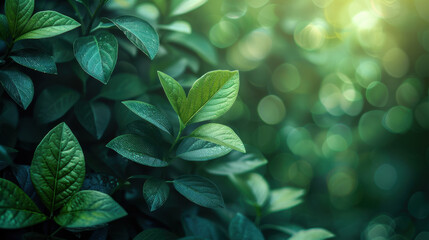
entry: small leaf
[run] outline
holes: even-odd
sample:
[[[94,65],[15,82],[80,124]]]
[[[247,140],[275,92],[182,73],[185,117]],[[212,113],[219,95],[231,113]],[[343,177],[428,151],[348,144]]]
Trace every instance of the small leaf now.
[[[294,234],[289,240],[322,240],[331,238],[335,236],[335,235],[328,231],[324,229],[320,228],[311,228],[313,229],[303,230],[302,230]]]
[[[192,161],[206,161],[221,157],[227,154],[232,150],[231,148],[215,144],[210,142],[195,138],[185,138],[179,145],[176,151],[176,156],[185,160]]]
[[[242,214],[238,213],[232,220],[229,225],[229,236],[231,240],[264,240],[264,237],[259,229],[249,220],[244,216]]]
[[[213,123],[209,123],[199,127],[192,132],[189,136],[190,137],[198,138],[207,141],[220,145],[231,148],[238,151],[245,153],[245,149],[244,145],[241,140],[232,129],[227,126],[221,124]]]
[[[164,91],[171,105],[176,113],[180,116],[180,106],[185,105],[186,99],[186,95],[184,90],[182,86],[175,80],[169,76],[163,73],[158,71],[158,76],[159,78]]]
[[[34,110],[35,116],[38,122],[45,124],[56,120],[60,118],[66,114],[70,109],[80,98],[80,94],[76,91],[72,89],[66,87],[60,86],[52,86],[43,90],[36,101]]]
[[[241,174],[252,170],[267,164],[268,162],[262,154],[258,152],[246,153],[245,154],[235,151],[220,159],[212,161],[205,165],[204,167],[206,171],[212,174],[218,175],[222,175]]]
[[[147,121],[160,129],[165,132],[171,135],[172,135],[173,131],[172,127],[170,123],[164,113],[162,112],[154,106],[143,102],[137,101],[124,101],[123,104],[134,113],[140,117],[141,118]]]
[[[169,42],[174,43],[190,50],[194,52],[202,59],[208,63],[212,65],[217,65],[218,57],[215,49],[207,39],[200,35],[194,32],[188,34],[176,32],[171,34],[166,37],[166,41]]]
[[[29,77],[21,72],[15,71],[5,70],[7,71],[0,71],[0,81],[2,85],[11,98],[21,107],[26,110],[33,98],[34,92],[34,88],[33,83]]]
[[[0,39],[5,41],[9,38],[10,32],[9,34],[9,29],[8,25],[7,18],[4,14],[0,14]]]
[[[53,57],[37,49],[23,49],[16,52],[12,53],[11,58],[17,63],[28,68],[41,72],[51,74],[57,74],[57,70]]]
[[[91,134],[98,139],[102,137],[109,123],[111,115],[110,108],[105,104],[101,102],[93,102],[81,101],[76,105],[75,109],[75,113],[78,120],[81,125]]]
[[[178,32],[189,34],[193,31],[192,30],[190,23],[189,25],[189,22],[179,20],[167,25],[159,25],[158,28],[161,29]]]
[[[105,84],[108,82],[116,64],[117,59],[118,55],[118,43],[114,35],[107,32],[98,32],[93,36],[89,36],[83,37],[76,39],[73,45],[74,53],[76,59],[84,71],[91,76]]]
[[[115,201],[107,194],[91,190],[84,190],[77,193],[67,202],[54,219],[60,226],[71,228],[81,228],[94,226],[110,222],[123,217],[127,215],[126,211]]]
[[[135,240],[155,240],[153,239],[160,240],[176,240],[177,238],[178,237],[174,234],[164,229],[158,228],[151,228],[141,232],[136,236],[132,239]]]
[[[63,33],[67,32],[76,28],[80,26],[80,23],[69,17],[54,11],[42,11],[34,14],[25,26],[16,41],[26,39],[37,39],[53,37]]]
[[[33,201],[15,184],[7,180],[0,178],[0,228],[7,229],[14,229],[21,228],[37,224],[46,220],[47,218],[37,207]]]
[[[137,76],[132,74],[123,73],[119,74],[113,76],[107,84],[103,86],[99,95],[98,96],[108,99],[115,100],[125,100],[133,98],[143,94],[146,88],[143,82]]]
[[[135,162],[144,165],[154,167],[164,167],[168,165],[168,162],[162,160],[160,150],[142,138],[136,135],[130,134],[127,134],[116,137],[105,146],[113,150],[122,156]]]
[[[34,9],[34,0],[6,0],[5,5],[5,12],[9,26],[9,30],[13,38],[18,37],[21,32],[24,28],[33,13]]]
[[[179,177],[173,181],[174,186],[176,190],[186,198],[191,201],[201,206],[211,208],[224,208],[224,203],[221,192],[217,186],[212,182],[208,179],[200,176],[194,175],[185,175]]]
[[[269,213],[277,212],[291,208],[299,204],[303,201],[301,198],[305,193],[305,190],[301,189],[291,188],[285,187],[287,188],[275,189],[277,190],[272,190],[269,196],[269,199],[266,211]]]
[[[159,45],[159,38],[157,33],[151,25],[145,21],[139,18],[131,16],[122,16],[109,20],[112,22],[122,31],[123,31],[126,36],[136,47],[147,55],[151,60],[155,57],[158,51]]]
[[[258,206],[260,207],[264,205],[269,196],[270,191],[269,186],[265,179],[259,174],[255,173],[249,173],[249,174],[238,176],[240,177],[230,176],[230,178],[245,198],[248,203],[254,206]]]
[[[151,212],[156,210],[160,208],[165,202],[167,199],[169,195],[169,187],[165,181],[152,177],[145,181],[145,182],[143,186],[143,196],[145,200],[148,205]]]
[[[83,153],[80,144],[68,126],[64,123],[60,123],[47,134],[36,148],[30,170],[32,182],[38,194],[45,206],[49,209],[51,213],[55,210],[63,206],[74,194],[78,192],[82,185],[85,174],[85,163]]]
[[[201,6],[207,2],[209,0],[172,0],[171,7],[171,14],[169,15],[174,16],[181,15],[191,11]]]

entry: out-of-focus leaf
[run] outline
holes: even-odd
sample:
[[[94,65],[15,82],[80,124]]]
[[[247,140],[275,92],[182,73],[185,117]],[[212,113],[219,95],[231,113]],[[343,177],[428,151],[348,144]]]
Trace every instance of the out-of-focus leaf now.
[[[230,178],[244,196],[246,201],[253,205],[261,207],[265,203],[269,196],[270,191],[269,186],[265,179],[259,174],[255,173],[251,173],[235,177],[231,176]]]
[[[207,0],[172,0],[171,5],[171,11],[170,15],[173,16],[181,15],[191,11],[201,6],[207,2]]]
[[[75,107],[75,113],[78,120],[83,127],[96,138],[99,139],[102,137],[109,123],[111,115],[110,108],[105,104],[101,102],[94,102],[80,101]]]
[[[205,218],[204,218],[197,216],[186,216],[182,218],[182,222],[186,235],[190,237],[188,238],[191,239],[203,239],[218,240],[225,239],[225,236],[222,235],[219,228],[217,224]]]
[[[155,240],[153,239],[160,240],[173,240],[177,239],[177,236],[169,231],[159,228],[152,228],[143,231],[133,238],[133,240]]]
[[[37,49],[22,49],[12,53],[10,57],[17,63],[28,68],[41,72],[51,74],[57,74],[57,69],[53,57]]]
[[[31,181],[30,166],[26,165],[15,165],[13,169],[14,174],[16,179],[17,179],[18,183],[21,188],[33,201],[36,196],[36,192],[34,187]]]
[[[146,88],[143,82],[135,75],[126,73],[121,73],[123,74],[118,74],[113,76],[110,80],[108,84],[104,85],[99,95],[98,96],[108,99],[115,100],[127,100],[138,96],[144,93]]]
[[[27,109],[33,98],[34,92],[34,88],[33,83],[30,78],[26,75],[22,73],[17,71],[4,70],[0,72],[0,82],[6,91],[9,95],[18,105],[24,109]]]
[[[269,213],[277,212],[291,208],[299,204],[303,201],[301,198],[305,193],[305,190],[301,189],[291,188],[285,187],[287,188],[284,188],[273,190],[270,193],[266,211]]]
[[[0,14],[0,39],[3,40],[7,40],[9,36],[9,29],[8,25],[7,18],[4,14]]]
[[[9,26],[9,30],[13,37],[18,37],[21,32],[24,28],[33,13],[34,9],[34,0],[5,0],[5,12],[7,20]]]
[[[221,159],[215,160],[210,162],[204,166],[205,170],[211,174],[220,175],[241,174],[252,170],[267,164],[267,160],[265,158],[261,153],[257,152],[246,153],[242,153],[234,151],[229,154]]]
[[[145,182],[143,186],[143,196],[145,200],[149,207],[150,211],[154,211],[161,207],[165,202],[168,198],[170,189],[166,182],[160,179],[159,179],[152,177],[145,181]]]
[[[261,232],[254,224],[254,223],[249,220],[244,216],[242,214],[238,213],[232,220],[229,225],[229,236],[231,240],[264,240],[264,237]]]
[[[296,233],[291,237],[290,236],[289,240],[322,240],[331,238],[335,236],[335,235],[328,231],[324,229],[320,228],[311,228],[313,229],[303,230],[302,230]]]
[[[185,138],[179,145],[176,151],[176,156],[185,160],[192,161],[206,161],[221,157],[229,153],[232,149],[228,147],[223,146],[196,138]]]
[[[209,123],[199,127],[192,132],[189,136],[190,137],[198,138],[207,141],[223,146],[228,147],[241,152],[245,153],[244,145],[241,140],[234,131],[230,128],[224,125],[215,123]]]
[[[158,28],[161,29],[173,31],[183,33],[189,34],[192,32],[192,28],[190,24],[188,22],[179,20],[167,25],[159,25]]]
[[[68,62],[74,59],[73,47],[72,44],[62,39],[55,39],[52,43],[52,50],[54,61],[57,63],[61,63]]]
[[[169,42],[174,43],[181,46],[186,48],[194,52],[201,58],[208,63],[212,65],[216,65],[218,61],[218,57],[216,52],[214,48],[207,39],[200,35],[194,32],[189,34],[175,32],[167,36],[166,41]]]
[[[96,173],[91,173],[86,175],[81,189],[84,190],[94,190],[108,194],[111,194],[117,185],[118,183],[117,179],[109,175],[100,174]]]
[[[185,175],[177,178],[173,181],[173,185],[177,191],[189,200],[201,206],[211,208],[224,208],[224,203],[221,192],[217,186],[213,182],[206,178],[200,176],[194,175]]]

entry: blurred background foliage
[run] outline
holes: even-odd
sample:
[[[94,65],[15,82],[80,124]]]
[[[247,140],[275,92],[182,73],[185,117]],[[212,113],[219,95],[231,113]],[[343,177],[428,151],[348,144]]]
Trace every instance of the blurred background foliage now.
[[[429,101],[428,97],[429,59],[429,0],[227,0],[195,1],[205,5],[175,21],[175,16],[165,16],[165,1],[115,0],[110,3],[112,8],[121,7],[124,12],[132,13],[149,21],[160,29],[174,28],[178,32],[162,35],[161,40],[183,48],[182,51],[169,51],[163,48],[151,68],[154,75],[156,69],[160,69],[183,81],[194,78],[199,69],[210,70],[219,68],[240,70],[241,86],[239,99],[227,116],[222,119],[236,129],[244,142],[256,146],[268,158],[268,166],[261,171],[273,187],[290,186],[305,188],[307,192],[304,203],[287,214],[277,217],[310,227],[319,226],[334,232],[339,239],[429,239],[429,197],[428,193],[429,135]],[[207,64],[199,65],[198,57],[202,58]]]

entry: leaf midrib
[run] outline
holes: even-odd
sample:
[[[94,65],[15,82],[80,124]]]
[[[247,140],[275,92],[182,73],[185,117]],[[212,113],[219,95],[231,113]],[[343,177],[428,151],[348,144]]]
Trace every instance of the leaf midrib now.
[[[56,194],[58,179],[60,163],[62,152],[62,138],[64,130],[64,124],[61,129],[60,136],[59,141],[60,139],[59,146],[58,159],[57,164],[57,168],[55,173],[55,177],[53,193],[53,197],[51,203],[51,209],[50,207],[51,217],[52,217],[53,212],[56,199]]]

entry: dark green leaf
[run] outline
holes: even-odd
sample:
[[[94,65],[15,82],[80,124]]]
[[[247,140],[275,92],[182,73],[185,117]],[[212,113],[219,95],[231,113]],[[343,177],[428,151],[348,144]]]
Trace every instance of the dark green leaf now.
[[[29,226],[45,221],[47,218],[37,207],[33,201],[17,186],[13,183],[7,180],[0,178],[0,228],[8,229],[12,229],[21,228]]]
[[[165,202],[167,199],[169,195],[169,186],[163,180],[155,178],[152,177],[145,181],[144,185],[143,186],[143,196],[145,200],[149,207],[150,211],[154,211],[161,207]]]
[[[231,240],[264,240],[264,237],[259,229],[249,220],[244,216],[242,214],[238,213],[232,220],[229,225],[229,236]]]
[[[57,63],[61,63],[68,62],[74,59],[73,47],[72,44],[62,39],[61,39],[56,38],[52,43],[52,49],[54,61]]]
[[[7,40],[9,36],[9,29],[7,19],[5,15],[4,14],[0,14],[0,39],[3,40]]]
[[[51,213],[55,210],[63,206],[74,194],[78,192],[82,185],[85,174],[85,164],[83,152],[79,143],[68,126],[64,123],[60,123],[46,135],[36,148],[31,166],[31,179],[38,194],[45,206],[49,209]]]
[[[108,84],[103,86],[99,95],[98,96],[108,99],[115,100],[125,100],[133,98],[138,96],[144,93],[146,88],[143,82],[136,75],[124,73],[122,74],[118,74],[113,76],[110,80]]]
[[[118,180],[114,177],[113,176],[96,173],[88,173],[85,178],[81,189],[84,190],[94,190],[108,194],[111,194],[117,186],[118,184]]]
[[[205,165],[205,170],[211,174],[222,175],[239,174],[247,172],[267,164],[267,161],[263,155],[259,152],[247,153],[244,154],[236,151],[234,151],[229,154],[221,159],[212,161]]]
[[[10,32],[14,38],[18,37],[21,32],[24,28],[33,13],[34,9],[34,0],[6,0],[5,5],[5,12],[7,19],[9,27]]]
[[[13,162],[9,154],[10,148],[9,148],[5,146],[0,145],[0,171],[9,166],[13,163]]]
[[[269,195],[269,199],[266,211],[269,213],[277,212],[291,208],[299,204],[303,201],[301,198],[305,193],[305,190],[301,189],[292,188],[284,187],[286,188],[275,189],[277,190],[272,190],[270,194]]]
[[[91,134],[98,139],[102,137],[108,125],[110,120],[111,114],[109,107],[105,104],[101,102],[94,102],[80,101],[75,108],[75,113],[78,120],[81,125]]]
[[[224,203],[221,192],[217,186],[213,182],[206,178],[200,176],[194,175],[186,175],[176,178],[173,182],[174,186],[177,191],[189,200],[201,206],[211,208],[220,208],[224,207]]]
[[[158,228],[150,228],[152,229],[148,229],[141,232],[136,236],[132,239],[135,240],[173,240],[177,239],[177,236],[176,236],[172,233],[164,229]]]
[[[19,185],[24,192],[32,199],[35,199],[36,195],[37,195],[33,185],[31,181],[30,168],[30,166],[26,165],[15,165],[13,168],[13,172],[17,180]]]
[[[195,138],[185,138],[178,147],[176,151],[176,156],[185,160],[192,161],[206,161],[214,159],[223,156],[227,154],[232,150],[231,148],[215,144],[210,142]]]
[[[218,57],[216,51],[209,41],[202,36],[196,33],[187,34],[175,32],[167,36],[166,41],[182,46],[194,52],[201,58],[207,62],[212,65],[216,65],[218,61]]]
[[[26,110],[33,98],[34,92],[34,88],[33,83],[30,78],[26,75],[20,72],[7,70],[8,71],[0,71],[0,81],[2,85],[11,98],[21,107]]]
[[[198,240],[202,239],[207,240],[207,239],[214,240],[219,240],[226,239],[226,235],[225,237],[220,230],[218,225],[210,220],[197,216],[186,216],[182,218],[182,222],[185,232],[185,234],[190,237],[184,239],[194,240]]]
[[[158,76],[159,78],[164,91],[169,101],[175,112],[179,115],[180,115],[180,109],[182,105],[185,105],[186,101],[186,95],[184,90],[180,84],[175,80],[169,76],[163,73],[158,71]]]
[[[303,230],[302,230],[294,234],[289,240],[322,240],[334,237],[335,235],[328,231],[324,229],[320,228],[311,228],[313,229]]]
[[[64,206],[59,213],[54,219],[60,226],[64,226],[70,228],[82,228],[94,226],[106,223],[123,217],[127,215],[126,211],[115,201],[107,194],[91,190],[84,190],[75,194]]]
[[[28,68],[41,72],[51,74],[57,74],[57,70],[53,57],[37,49],[23,49],[18,51],[11,54],[11,58],[17,63]]]
[[[174,16],[181,15],[191,11],[201,6],[207,2],[209,0],[172,0],[171,3],[171,14],[169,15]]]
[[[76,59],[79,63],[83,70],[91,76],[105,84],[108,82],[116,64],[118,53],[118,43],[115,37],[111,34],[107,32],[98,32],[93,36],[88,36],[79,38],[74,42],[73,46],[74,52]]]
[[[199,127],[192,132],[189,136],[190,137],[198,138],[207,141],[223,146],[228,147],[241,152],[245,153],[244,145],[241,140],[234,131],[230,128],[224,125],[215,123],[209,123]]]

